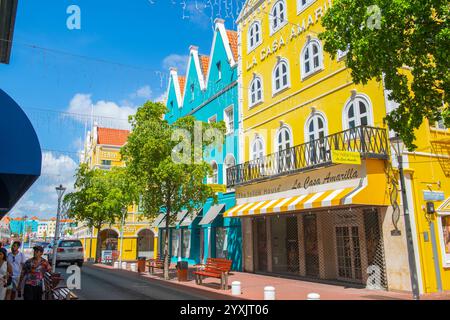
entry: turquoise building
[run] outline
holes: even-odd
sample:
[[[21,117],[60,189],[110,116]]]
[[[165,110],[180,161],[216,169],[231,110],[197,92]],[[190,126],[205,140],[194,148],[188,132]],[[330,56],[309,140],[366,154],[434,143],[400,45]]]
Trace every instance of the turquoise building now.
[[[224,121],[227,129],[223,146],[217,146],[209,151],[206,161],[211,164],[213,175],[207,178],[207,183],[217,187],[218,204],[213,205],[211,198],[197,214],[193,216],[184,211],[177,214],[177,220],[169,229],[169,249],[173,262],[182,261],[187,261],[191,264],[202,263],[208,258],[225,258],[233,260],[233,270],[238,271],[242,269],[242,240],[240,219],[223,218],[223,213],[234,206],[236,202],[234,190],[226,189],[226,172],[227,168],[234,166],[239,158],[238,154],[239,144],[237,131],[239,123],[238,94],[238,43],[237,32],[225,29],[223,19],[216,19],[211,51],[209,56],[199,54],[197,47],[191,45],[185,77],[178,74],[178,70],[171,68],[170,73],[167,102],[168,112],[164,118],[171,124],[181,117],[192,115],[201,122],[215,122]],[[164,219],[159,219],[159,239],[164,239],[166,230]],[[164,241],[159,241],[160,247],[159,252],[163,252]]]

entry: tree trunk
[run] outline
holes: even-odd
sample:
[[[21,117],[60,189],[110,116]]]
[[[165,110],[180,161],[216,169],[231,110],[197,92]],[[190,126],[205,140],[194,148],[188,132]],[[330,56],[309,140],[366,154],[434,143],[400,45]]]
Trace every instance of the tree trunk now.
[[[95,260],[96,263],[100,263],[101,261],[101,225],[97,227],[96,226],[97,232],[97,238]]]
[[[169,270],[170,264],[169,245],[169,221],[170,213],[171,212],[167,211],[166,218],[166,229],[164,243],[164,278],[165,280],[169,280]]]

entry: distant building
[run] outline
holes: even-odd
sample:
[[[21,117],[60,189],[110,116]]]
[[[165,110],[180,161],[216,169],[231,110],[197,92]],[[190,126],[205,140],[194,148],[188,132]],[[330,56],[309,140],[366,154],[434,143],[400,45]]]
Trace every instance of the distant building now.
[[[38,231],[39,220],[37,217],[33,217],[29,219],[24,219],[26,218],[18,217],[20,218],[15,218],[11,219],[10,224],[10,228],[11,234],[17,235],[18,236],[22,236],[23,233],[37,233]]]

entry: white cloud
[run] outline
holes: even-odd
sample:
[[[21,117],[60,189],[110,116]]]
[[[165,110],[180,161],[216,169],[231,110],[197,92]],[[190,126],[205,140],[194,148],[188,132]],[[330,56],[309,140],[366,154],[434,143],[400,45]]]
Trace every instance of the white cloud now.
[[[153,92],[150,86],[148,85],[146,85],[141,87],[131,94],[130,95],[131,99],[140,98],[150,99],[152,96]],[[128,105],[128,101],[125,105],[125,106]]]
[[[204,3],[200,1],[192,1],[187,4],[186,9],[186,14],[189,18],[190,21],[204,29],[206,29],[211,26],[212,20],[212,13],[211,11],[209,16],[205,10],[206,8]]]
[[[74,177],[78,165],[73,159],[66,155],[56,155],[51,152],[44,152],[43,156],[41,177],[36,182],[20,201],[16,204],[11,213],[14,217],[23,215],[43,217],[51,217],[56,215],[57,197],[55,187],[61,184],[66,188],[66,194],[73,191],[75,178]]]
[[[171,54],[164,58],[162,63],[164,69],[168,70],[172,67],[178,68],[177,69],[179,74],[183,74],[187,68],[187,64],[189,56],[187,55]]]
[[[102,100],[95,102],[92,99],[90,94],[77,93],[70,101],[67,112],[90,117],[93,112],[95,121],[104,126],[110,127],[129,128],[128,120],[128,116],[132,115],[136,113],[137,108],[128,105],[124,106],[121,106],[114,102]],[[79,119],[83,122],[87,119],[84,117]],[[79,117],[73,116],[77,119]]]

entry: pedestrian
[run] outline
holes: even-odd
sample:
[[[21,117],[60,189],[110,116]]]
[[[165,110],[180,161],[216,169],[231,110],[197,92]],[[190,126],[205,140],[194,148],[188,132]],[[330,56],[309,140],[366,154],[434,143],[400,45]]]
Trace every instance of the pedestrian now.
[[[11,280],[12,268],[9,264],[7,260],[7,253],[6,249],[2,248],[0,248],[0,300],[5,300],[6,296],[6,292],[11,284]]]
[[[22,244],[18,241],[14,241],[11,247],[11,251],[8,255],[7,259],[9,263],[12,267],[12,281],[11,288],[7,291],[6,296],[6,300],[16,300],[16,294],[18,290],[19,281],[22,269],[26,261],[26,257],[23,253],[19,251]]]
[[[50,265],[46,259],[42,258],[43,252],[44,250],[42,246],[35,246],[34,249],[33,258],[29,259],[26,261],[22,270],[19,282],[18,294],[21,295],[21,288],[24,283],[23,296],[24,300],[42,300],[43,288],[43,280],[46,272],[51,272],[51,268]]]

